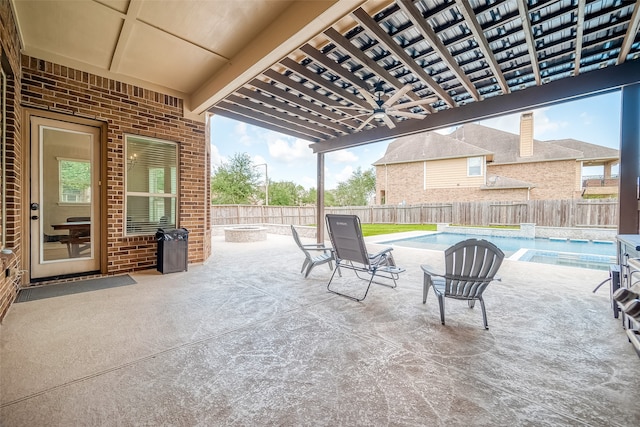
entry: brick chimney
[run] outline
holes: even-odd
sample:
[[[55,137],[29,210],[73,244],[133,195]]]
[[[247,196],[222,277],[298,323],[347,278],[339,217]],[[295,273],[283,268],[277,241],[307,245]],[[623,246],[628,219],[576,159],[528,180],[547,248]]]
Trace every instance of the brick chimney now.
[[[533,155],[533,112],[521,113],[520,128],[520,157],[529,157]]]

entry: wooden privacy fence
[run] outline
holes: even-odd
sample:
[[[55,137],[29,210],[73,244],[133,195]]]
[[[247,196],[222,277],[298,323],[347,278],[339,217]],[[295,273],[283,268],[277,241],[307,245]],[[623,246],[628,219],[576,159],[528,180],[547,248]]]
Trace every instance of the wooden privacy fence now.
[[[363,223],[418,224],[443,223],[484,226],[491,225],[517,225],[521,223],[534,223],[539,226],[562,227],[616,227],[618,222],[618,201],[613,199],[580,200],[536,200],[521,202],[467,202],[437,203],[414,205],[386,205],[351,207],[326,207],[324,213],[357,214]],[[212,225],[250,224],[263,223],[305,225],[316,224],[316,206],[212,205]]]

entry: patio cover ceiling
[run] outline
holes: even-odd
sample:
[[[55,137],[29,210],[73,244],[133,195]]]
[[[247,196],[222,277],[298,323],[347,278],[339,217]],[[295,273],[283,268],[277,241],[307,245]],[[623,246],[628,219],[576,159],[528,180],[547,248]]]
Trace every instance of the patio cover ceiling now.
[[[200,1],[138,0],[50,1],[12,0],[25,54],[182,97],[188,113],[201,114],[207,111],[308,140],[315,152],[325,152],[521,110],[619,88],[640,81],[640,1],[588,0],[325,0],[321,1],[227,0]]]

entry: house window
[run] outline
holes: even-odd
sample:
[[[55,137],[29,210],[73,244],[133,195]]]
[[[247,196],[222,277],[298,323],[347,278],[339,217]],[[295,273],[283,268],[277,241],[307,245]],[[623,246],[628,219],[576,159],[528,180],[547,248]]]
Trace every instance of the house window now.
[[[178,152],[178,147],[176,143],[149,138],[129,135],[126,138],[126,186],[127,190],[126,199],[126,235],[154,234],[158,228],[175,228],[176,224]]]
[[[468,176],[482,176],[483,172],[482,169],[483,161],[483,157],[471,157],[466,160],[468,161],[467,162]]]
[[[91,201],[91,166],[89,161],[58,158],[59,188],[59,202],[63,204],[89,204]]]

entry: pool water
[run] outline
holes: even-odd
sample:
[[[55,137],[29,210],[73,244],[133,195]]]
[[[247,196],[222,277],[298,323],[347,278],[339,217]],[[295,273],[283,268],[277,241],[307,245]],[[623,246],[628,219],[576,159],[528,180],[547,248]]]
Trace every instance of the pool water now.
[[[593,269],[602,270],[608,270],[610,265],[616,262],[616,258],[612,256],[576,254],[572,253],[554,252],[532,250],[528,250],[517,260],[521,261],[541,263]]]
[[[378,242],[382,244],[436,250],[444,250],[456,243],[469,238],[485,239],[493,243],[503,251],[506,257],[510,257],[517,253],[516,258],[521,261],[536,262],[559,265],[563,265],[586,268],[607,270],[611,263],[615,263],[616,249],[614,242],[610,241],[588,240],[578,239],[530,238],[470,235],[451,233],[433,233],[407,238]]]

